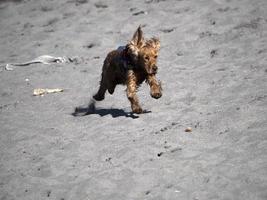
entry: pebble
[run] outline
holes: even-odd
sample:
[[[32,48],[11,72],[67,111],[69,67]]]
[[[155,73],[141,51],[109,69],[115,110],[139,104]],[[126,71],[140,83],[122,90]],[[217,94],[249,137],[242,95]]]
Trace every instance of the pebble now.
[[[191,127],[187,127],[185,130],[185,132],[192,132],[192,128]]]

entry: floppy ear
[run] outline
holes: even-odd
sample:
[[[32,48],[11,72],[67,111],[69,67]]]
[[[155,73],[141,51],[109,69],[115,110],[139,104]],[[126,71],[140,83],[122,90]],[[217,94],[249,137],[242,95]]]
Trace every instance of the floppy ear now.
[[[136,30],[130,43],[133,43],[131,44],[138,46],[136,47],[141,47],[143,45],[144,41],[143,31],[141,30],[141,26],[139,26],[137,30]]]

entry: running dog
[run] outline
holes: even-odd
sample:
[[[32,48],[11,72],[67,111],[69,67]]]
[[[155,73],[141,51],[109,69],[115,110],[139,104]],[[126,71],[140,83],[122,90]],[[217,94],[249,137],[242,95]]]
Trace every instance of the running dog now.
[[[122,84],[127,86],[126,93],[127,91],[127,96],[130,102],[133,113],[141,114],[143,110],[139,104],[137,96],[137,89],[145,80],[150,87],[150,94],[153,98],[157,99],[162,96],[162,88],[160,83],[161,82],[157,80],[156,76],[158,68],[157,65],[157,60],[160,47],[160,43],[159,39],[153,37],[153,38],[146,40],[143,35],[143,32],[140,25],[135,32],[130,42],[124,47],[120,47],[116,50],[111,51],[107,56],[104,61],[101,77],[100,84],[98,91],[93,97],[96,101],[100,101],[105,98],[105,94],[108,89],[109,94],[113,94],[117,84]]]

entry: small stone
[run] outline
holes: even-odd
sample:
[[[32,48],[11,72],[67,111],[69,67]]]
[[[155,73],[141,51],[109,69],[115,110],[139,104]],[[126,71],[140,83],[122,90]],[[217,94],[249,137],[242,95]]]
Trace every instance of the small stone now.
[[[159,157],[163,155],[163,152],[161,152],[156,155]]]
[[[185,132],[192,132],[192,128],[191,127],[187,127],[185,130]]]
[[[111,161],[111,159],[113,158],[110,157],[106,158],[105,162],[106,161],[107,162]]]
[[[210,53],[211,57],[212,58],[216,55],[218,55],[218,50],[217,49],[213,49],[213,51],[212,49]]]

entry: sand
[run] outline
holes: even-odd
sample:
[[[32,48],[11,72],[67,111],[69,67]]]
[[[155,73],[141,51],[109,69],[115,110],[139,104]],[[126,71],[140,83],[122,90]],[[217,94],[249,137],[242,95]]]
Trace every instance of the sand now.
[[[48,65],[38,64],[22,67],[14,67],[13,71],[0,70],[0,200],[40,200],[44,199],[63,200],[136,200],[144,199],[163,200],[191,199],[196,200],[219,199],[230,200],[267,200],[267,4],[267,0],[175,0],[148,0],[132,1],[112,0],[106,1],[84,0],[31,0],[13,1],[1,0],[0,5],[0,65],[3,66],[7,63],[28,61],[42,55],[65,56],[76,58],[74,63]],[[97,90],[103,61],[107,53],[128,41],[139,24],[144,26],[143,31],[147,37],[158,36],[162,46],[159,57],[159,75],[164,89],[162,98],[155,100],[150,97],[148,85],[143,84],[138,93],[142,107],[150,112],[140,115],[132,114],[123,86],[117,87],[114,95],[107,94],[105,101],[96,104],[96,113],[84,115],[91,97]],[[33,96],[34,88],[63,88],[64,92]],[[79,113],[74,113],[76,107],[80,107]],[[184,131],[191,126],[191,132]]]

